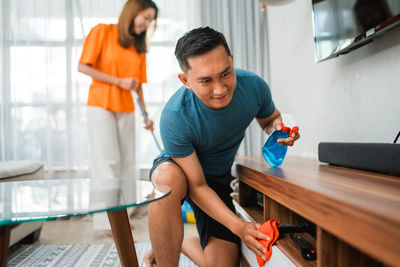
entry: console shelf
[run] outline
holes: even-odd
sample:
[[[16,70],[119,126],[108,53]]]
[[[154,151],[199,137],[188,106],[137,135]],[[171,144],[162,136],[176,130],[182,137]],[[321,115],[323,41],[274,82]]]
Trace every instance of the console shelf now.
[[[287,157],[281,168],[270,168],[262,157],[238,157],[233,168],[233,176],[239,177],[239,198],[234,201],[240,212],[254,221],[261,223],[269,219],[275,219],[283,223],[301,223],[308,222],[316,226],[310,234],[300,234],[317,248],[317,261],[304,260],[290,238],[286,237],[279,239],[276,244],[289,259],[297,266],[378,266],[383,265],[396,266],[400,261],[400,194],[400,181],[399,177],[361,171],[319,163],[318,161],[293,157]]]

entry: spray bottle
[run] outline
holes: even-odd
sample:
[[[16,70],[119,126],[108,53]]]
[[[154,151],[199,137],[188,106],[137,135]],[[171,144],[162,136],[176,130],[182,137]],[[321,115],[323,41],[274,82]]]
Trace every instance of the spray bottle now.
[[[269,137],[265,143],[262,150],[263,155],[268,164],[272,166],[272,167],[276,167],[281,165],[284,159],[287,152],[287,146],[281,144],[276,141],[279,139],[283,139],[287,138],[293,134],[294,132],[298,132],[299,128],[295,125],[292,129],[287,127],[282,123],[282,131],[275,130]]]

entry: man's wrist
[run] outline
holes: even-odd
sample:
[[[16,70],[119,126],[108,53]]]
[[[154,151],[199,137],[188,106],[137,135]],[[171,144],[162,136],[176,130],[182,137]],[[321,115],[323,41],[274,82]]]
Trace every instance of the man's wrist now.
[[[235,235],[240,236],[239,233],[240,235],[241,230],[243,227],[243,226],[246,222],[241,219],[238,217],[236,217],[236,218],[232,223],[231,227],[228,227],[228,229],[230,229]]]

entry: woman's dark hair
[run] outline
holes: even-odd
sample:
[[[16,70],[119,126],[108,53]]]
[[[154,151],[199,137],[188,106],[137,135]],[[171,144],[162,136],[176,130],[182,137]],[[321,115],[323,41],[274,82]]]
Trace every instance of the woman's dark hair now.
[[[148,8],[152,8],[156,11],[154,20],[156,21],[158,13],[158,8],[155,3],[151,0],[128,0],[125,4],[121,12],[117,26],[118,30],[119,42],[123,47],[128,48],[134,45],[138,53],[143,53],[147,52],[146,36],[147,30],[138,35],[134,33],[134,20],[137,15]]]
[[[175,50],[175,55],[177,59],[182,70],[186,71],[190,69],[188,62],[188,58],[190,57],[204,54],[210,51],[219,45],[223,45],[228,55],[232,55],[231,54],[229,47],[223,34],[209,27],[201,27],[192,30],[184,34],[178,41]]]

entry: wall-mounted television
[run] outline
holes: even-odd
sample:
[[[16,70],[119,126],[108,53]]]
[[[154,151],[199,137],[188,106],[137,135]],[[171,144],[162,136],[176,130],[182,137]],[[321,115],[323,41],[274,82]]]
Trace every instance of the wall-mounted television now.
[[[348,53],[357,48],[370,42],[377,36],[396,26],[400,25],[400,0],[312,0],[314,38],[315,46],[315,61],[318,62],[343,54]]]

